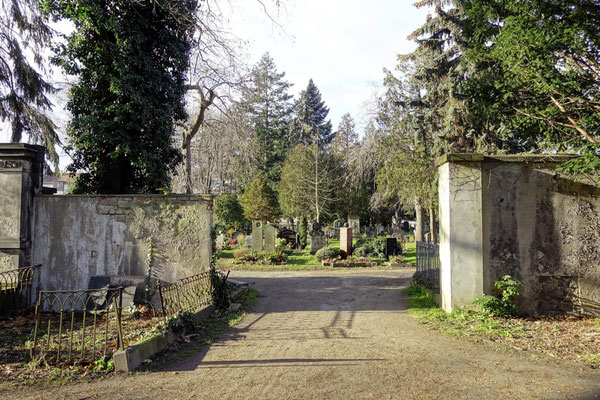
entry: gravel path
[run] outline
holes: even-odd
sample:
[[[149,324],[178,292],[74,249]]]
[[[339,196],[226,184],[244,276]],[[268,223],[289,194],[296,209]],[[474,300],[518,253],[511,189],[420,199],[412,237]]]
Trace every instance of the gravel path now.
[[[500,351],[488,344],[478,344],[450,338],[416,323],[414,316],[406,311],[401,289],[408,284],[412,271],[385,271],[364,269],[351,271],[280,272],[234,272],[231,276],[252,283],[261,293],[254,309],[235,327],[227,331],[221,339],[201,352],[160,372],[123,375],[97,382],[52,388],[14,390],[6,398],[175,399],[452,399],[566,399],[600,399],[600,372],[581,365],[516,351]]]

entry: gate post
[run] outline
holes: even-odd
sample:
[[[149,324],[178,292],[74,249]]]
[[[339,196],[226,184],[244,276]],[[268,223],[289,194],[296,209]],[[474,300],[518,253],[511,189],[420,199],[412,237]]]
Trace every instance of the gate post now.
[[[484,159],[482,155],[474,154],[448,154],[438,159],[439,185],[440,259],[440,292],[443,310],[450,312],[455,307],[470,305],[476,299],[483,296],[484,251],[483,234],[483,195],[481,163]]]
[[[42,179],[44,156],[44,150],[43,146],[16,143],[14,144],[0,144],[0,204],[3,204],[0,208],[0,271],[20,268],[31,263],[31,248],[34,194],[42,191]]]

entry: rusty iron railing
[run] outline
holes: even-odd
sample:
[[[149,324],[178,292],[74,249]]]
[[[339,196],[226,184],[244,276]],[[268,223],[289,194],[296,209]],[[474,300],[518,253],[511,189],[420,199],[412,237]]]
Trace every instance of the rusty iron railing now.
[[[31,358],[40,357],[51,363],[70,362],[76,360],[83,362],[92,362],[100,357],[104,357],[123,347],[123,337],[121,321],[122,311],[122,299],[123,287],[82,290],[40,291],[35,308],[35,324],[33,344],[30,350]]]
[[[440,264],[439,251],[439,244],[435,243],[417,242],[416,245],[416,271],[421,273],[424,279],[428,281],[432,288],[439,289]]]
[[[34,277],[41,265],[30,266],[6,271],[0,272],[0,315],[5,315],[13,313],[29,307],[33,305],[32,292]]]
[[[188,277],[166,285],[157,284],[160,297],[163,315],[166,317],[180,312],[195,311],[201,307],[212,303],[212,289],[211,272],[207,271],[199,274]]]

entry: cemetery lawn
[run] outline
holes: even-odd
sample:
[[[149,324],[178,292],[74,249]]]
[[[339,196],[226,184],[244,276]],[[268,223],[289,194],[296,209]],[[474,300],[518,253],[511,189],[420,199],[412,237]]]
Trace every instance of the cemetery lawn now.
[[[503,318],[491,316],[475,310],[457,309],[450,313],[445,313],[432,299],[431,293],[418,286],[409,286],[405,291],[411,311],[418,313],[418,321],[433,329],[452,336],[466,338],[471,340],[492,342],[504,348],[543,354],[552,357],[570,360],[583,363],[593,368],[600,368],[600,318],[563,316],[557,317],[524,318],[520,317],[510,318]]]
[[[416,263],[416,242],[412,241],[414,242],[409,242],[404,244],[403,247],[403,253],[404,255],[403,262],[409,264],[415,265]]]

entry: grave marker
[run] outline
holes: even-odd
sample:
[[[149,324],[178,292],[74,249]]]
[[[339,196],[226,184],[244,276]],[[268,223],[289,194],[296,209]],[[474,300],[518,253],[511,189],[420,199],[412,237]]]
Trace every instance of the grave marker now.
[[[277,229],[273,226],[269,224],[265,226],[264,231],[264,251],[269,252],[271,253],[275,251],[275,239],[277,235]]]
[[[323,234],[319,232],[312,232],[310,236],[310,254],[314,255],[319,249],[323,248],[324,244],[324,238],[325,238]]]
[[[340,230],[340,255],[342,259],[344,259],[352,255],[352,228],[346,227],[341,227]]]
[[[264,227],[262,221],[252,221],[252,249],[258,252],[263,252],[263,237]]]

